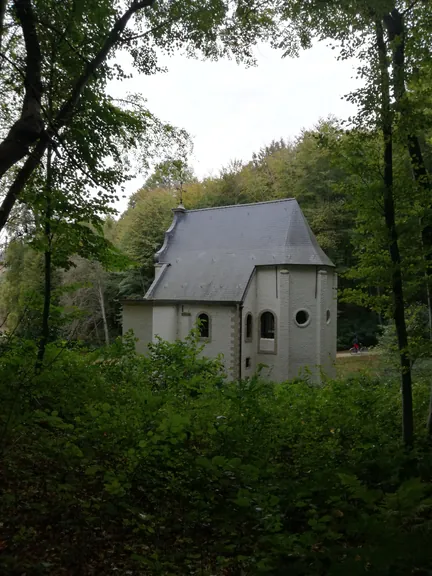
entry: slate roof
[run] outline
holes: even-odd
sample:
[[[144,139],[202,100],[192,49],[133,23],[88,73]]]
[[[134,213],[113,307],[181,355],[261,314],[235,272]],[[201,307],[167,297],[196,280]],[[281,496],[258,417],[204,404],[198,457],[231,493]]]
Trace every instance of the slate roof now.
[[[334,266],[319,246],[296,200],[286,199],[274,201],[186,211],[182,208],[174,209],[174,221],[165,236],[165,243],[155,257],[156,261],[164,265],[159,275],[146,294],[145,299],[158,300],[241,302],[249,280],[256,266],[267,265],[297,265]]]

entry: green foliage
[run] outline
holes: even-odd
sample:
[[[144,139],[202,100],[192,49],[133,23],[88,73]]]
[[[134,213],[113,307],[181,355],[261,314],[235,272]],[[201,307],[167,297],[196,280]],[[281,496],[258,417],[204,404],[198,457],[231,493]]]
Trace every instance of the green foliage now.
[[[185,342],[153,344],[147,357],[137,356],[130,336],[97,353],[71,348],[58,341],[47,348],[48,369],[35,377],[33,367],[37,351],[31,341],[9,340],[0,361],[0,445],[2,461],[1,485],[0,572],[10,574],[108,573],[114,570],[120,574],[259,574],[338,575],[345,574],[400,575],[431,566],[429,517],[431,504],[429,448],[420,441],[416,452],[407,455],[399,443],[399,384],[390,380],[375,381],[362,375],[343,381],[330,381],[319,389],[301,380],[279,385],[261,382],[258,376],[243,382],[223,383],[220,362],[203,358],[194,334]],[[416,384],[416,414],[424,416],[428,400],[428,383]]]
[[[121,290],[122,296],[137,296],[142,297],[153,279],[154,275],[154,254],[162,245],[165,233],[172,221],[172,209],[179,203],[172,191],[160,189],[156,190],[150,190],[143,188],[134,195],[133,205],[122,215],[117,227],[117,242],[120,247],[136,264],[136,268],[131,269],[123,275]]]
[[[166,161],[158,163],[151,174],[147,179],[144,185],[144,188],[150,190],[161,189],[174,191],[181,187],[185,183],[190,183],[195,181],[193,170],[182,160],[166,160]],[[132,195],[129,204],[134,205],[136,195]]]
[[[173,344],[165,342],[158,337],[157,344],[149,343],[149,355],[145,362],[146,373],[151,374],[151,388],[156,389],[176,389],[177,392],[197,394],[201,388],[205,388],[208,380],[212,386],[221,386],[225,377],[223,364],[220,358],[211,360],[200,356],[204,349],[204,345],[199,345],[199,330],[195,329],[184,341],[178,340]]]
[[[412,366],[417,360],[430,358],[432,353],[432,346],[429,322],[429,316],[427,307],[421,303],[417,303],[410,306],[406,309],[406,316],[407,328],[409,339],[409,356]],[[379,340],[377,350],[382,353],[384,358],[390,366],[394,367],[398,365],[398,347],[396,333],[394,323],[389,323],[384,329],[382,335]]]
[[[21,241],[17,240],[10,243],[5,253],[5,264],[6,268],[3,274],[0,296],[0,315],[6,319],[3,328],[29,338],[36,337],[40,334],[43,293],[43,256]],[[53,288],[58,287],[59,278],[57,274],[53,282]],[[58,317],[58,309],[52,315]],[[54,297],[54,303],[58,303],[58,298]]]

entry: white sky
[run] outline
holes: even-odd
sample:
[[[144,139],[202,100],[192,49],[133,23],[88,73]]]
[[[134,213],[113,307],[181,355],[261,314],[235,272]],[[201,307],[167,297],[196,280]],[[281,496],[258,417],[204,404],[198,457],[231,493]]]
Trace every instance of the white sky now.
[[[263,44],[254,51],[259,64],[253,68],[246,68],[228,60],[216,62],[191,60],[181,56],[161,58],[161,63],[167,66],[168,72],[150,76],[135,75],[133,79],[112,84],[109,91],[113,96],[120,97],[130,92],[139,92],[147,99],[149,110],[162,120],[187,130],[193,139],[194,151],[190,161],[198,177],[215,174],[232,159],[249,160],[253,153],[274,139],[296,137],[302,128],[311,128],[319,119],[332,115],[345,119],[355,112],[354,107],[341,98],[356,86],[354,62],[336,61],[337,50],[333,51],[322,43],[317,43],[311,50],[303,52],[298,59],[282,59],[280,53]],[[127,194],[133,193],[142,183],[144,178],[140,177],[127,184]],[[126,208],[127,200],[123,200],[117,205],[120,210]]]

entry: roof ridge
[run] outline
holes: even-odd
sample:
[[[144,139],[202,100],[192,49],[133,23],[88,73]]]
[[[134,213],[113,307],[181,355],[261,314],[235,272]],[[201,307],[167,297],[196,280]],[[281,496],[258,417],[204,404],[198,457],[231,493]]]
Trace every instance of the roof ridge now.
[[[296,198],[285,198],[281,199],[277,199],[273,200],[256,202],[240,204],[234,204],[223,206],[217,206],[211,207],[186,210],[186,213],[205,211],[211,210],[224,209],[232,208],[245,207],[257,206],[266,204],[279,203],[290,201],[296,201]]]

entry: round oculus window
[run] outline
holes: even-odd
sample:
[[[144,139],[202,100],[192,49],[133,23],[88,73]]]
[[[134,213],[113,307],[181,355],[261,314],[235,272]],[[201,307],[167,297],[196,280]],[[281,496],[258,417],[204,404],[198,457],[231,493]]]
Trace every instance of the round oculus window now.
[[[304,327],[305,326],[309,323],[310,318],[309,311],[303,309],[298,311],[297,312],[295,316],[295,320],[298,326]]]

